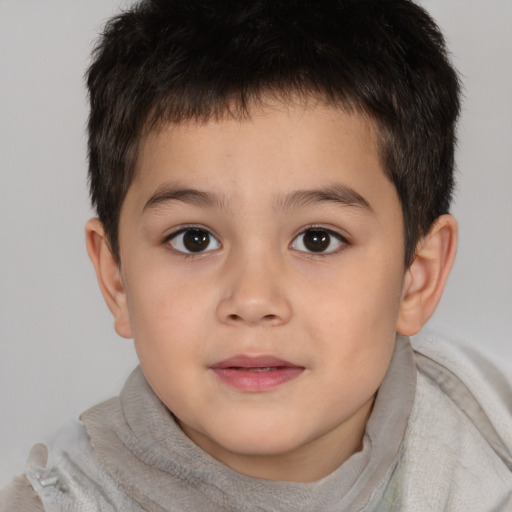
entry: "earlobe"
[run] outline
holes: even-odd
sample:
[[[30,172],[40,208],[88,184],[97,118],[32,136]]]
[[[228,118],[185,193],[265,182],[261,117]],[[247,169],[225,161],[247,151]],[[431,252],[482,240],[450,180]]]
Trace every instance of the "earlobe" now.
[[[132,332],[129,317],[125,291],[119,266],[111,251],[102,223],[96,217],[87,222],[86,227],[86,244],[88,253],[95,270],[99,286],[105,301],[114,318],[116,332],[122,337],[127,338],[132,338]]]
[[[442,215],[437,219],[429,233],[418,243],[415,258],[405,275],[400,308],[396,329],[398,333],[408,336],[416,334],[430,318],[439,302],[455,258],[457,243],[457,223],[452,215]]]

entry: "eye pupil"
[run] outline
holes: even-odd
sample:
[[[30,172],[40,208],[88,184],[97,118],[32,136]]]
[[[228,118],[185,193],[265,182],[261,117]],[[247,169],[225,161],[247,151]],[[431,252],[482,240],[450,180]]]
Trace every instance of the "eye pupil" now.
[[[309,230],[304,233],[304,244],[307,249],[313,252],[322,252],[326,250],[329,246],[330,242],[330,235],[326,231],[320,230]]]
[[[210,240],[210,236],[208,232],[204,230],[198,229],[188,229],[183,235],[183,244],[188,251],[193,252],[199,252],[205,250],[209,246]]]

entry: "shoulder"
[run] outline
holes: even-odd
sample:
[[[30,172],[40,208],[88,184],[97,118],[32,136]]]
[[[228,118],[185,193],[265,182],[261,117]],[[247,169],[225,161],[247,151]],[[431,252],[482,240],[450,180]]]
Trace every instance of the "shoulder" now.
[[[21,475],[14,478],[10,484],[0,491],[0,512],[43,512],[44,510],[41,499],[32,486],[26,475]],[[30,454],[28,462],[37,463],[41,465],[45,465],[47,460],[47,450],[44,445],[38,444],[33,447]]]
[[[0,512],[22,511],[27,512],[40,512],[44,510],[63,512],[83,512],[93,510],[112,512],[119,510],[134,512],[140,510],[119,490],[118,485],[113,478],[99,462],[90,442],[89,437],[82,423],[74,420],[57,432],[43,444],[36,445],[32,450],[25,467],[25,474],[16,478],[0,495]]]
[[[498,437],[501,444],[500,453],[512,465],[512,368],[499,367],[472,347],[434,335],[429,334],[416,337],[412,341],[418,372],[423,378],[447,397],[453,408],[462,412],[466,418],[478,428],[485,437]]]
[[[416,501],[416,506],[411,502],[411,510],[476,510],[509,510],[512,503],[512,389],[507,375],[474,350],[451,341],[429,335],[416,338],[412,341],[418,372],[416,395],[397,470],[393,480],[393,491],[408,501]],[[429,508],[420,508],[428,502]]]
[[[26,476],[23,475],[15,477],[9,485],[0,491],[0,512],[44,512],[44,509],[41,500],[30,484]]]

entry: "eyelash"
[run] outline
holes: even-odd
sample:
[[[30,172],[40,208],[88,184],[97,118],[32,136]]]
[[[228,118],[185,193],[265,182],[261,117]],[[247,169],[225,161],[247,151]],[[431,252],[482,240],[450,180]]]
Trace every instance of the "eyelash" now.
[[[343,250],[349,243],[346,238],[336,231],[320,225],[310,225],[294,236],[289,246],[298,252],[317,257],[323,257],[336,254]],[[212,233],[211,230],[200,225],[190,225],[182,227],[168,235],[164,238],[163,243],[171,246],[174,251],[187,257],[191,257],[205,254],[221,248],[222,245],[217,236]],[[333,238],[340,244],[336,247],[328,251],[322,250],[318,251],[310,250],[306,247],[307,242],[303,241],[299,243],[297,241],[300,237],[315,231],[319,233],[325,233],[328,237],[328,246],[332,244]],[[208,237],[206,249],[195,251],[191,250],[187,250],[186,243],[182,238],[181,242],[178,237],[192,231],[205,233]],[[179,239],[177,243],[178,247],[175,246],[170,242]],[[216,243],[216,247],[208,249],[212,243]],[[297,245],[302,245],[305,249],[297,248]]]

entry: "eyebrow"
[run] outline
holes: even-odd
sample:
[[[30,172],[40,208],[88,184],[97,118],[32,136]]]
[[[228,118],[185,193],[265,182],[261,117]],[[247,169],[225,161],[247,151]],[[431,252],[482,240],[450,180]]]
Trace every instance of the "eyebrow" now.
[[[165,184],[158,188],[145,204],[143,208],[143,214],[146,210],[151,209],[172,201],[178,201],[202,207],[208,207],[217,206],[224,209],[226,206],[224,199],[210,192],[187,187],[183,187],[179,185]]]
[[[369,202],[357,192],[351,188],[347,186],[339,184],[334,184],[319,189],[307,190],[301,190],[287,194],[280,195],[276,198],[275,207],[279,210],[286,210],[304,207],[327,202],[331,202],[345,206],[355,207],[373,214],[374,211]]]
[[[366,199],[350,187],[339,184],[334,184],[323,188],[301,190],[277,195],[274,201],[274,209],[278,211],[296,209],[322,203],[330,202],[346,206],[359,208],[364,211],[373,213],[373,209]],[[158,188],[145,204],[143,208],[143,214],[146,210],[155,208],[163,204],[174,201],[180,201],[185,203],[207,208],[216,207],[223,209],[228,209],[228,202],[224,197],[210,192],[189,187],[185,187],[175,184],[164,184]]]

